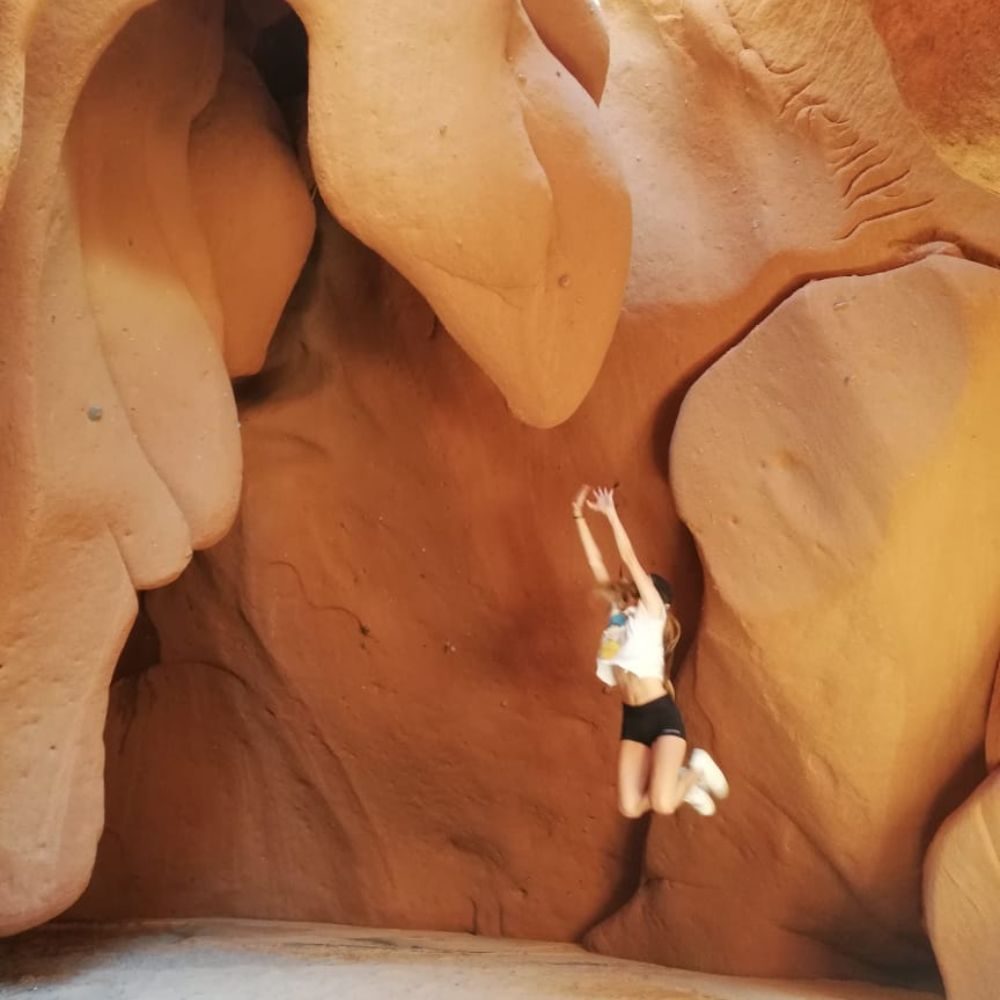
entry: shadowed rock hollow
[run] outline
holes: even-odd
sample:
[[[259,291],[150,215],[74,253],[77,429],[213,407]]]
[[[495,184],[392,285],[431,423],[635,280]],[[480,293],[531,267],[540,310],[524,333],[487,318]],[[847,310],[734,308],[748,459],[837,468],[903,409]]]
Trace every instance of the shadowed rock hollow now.
[[[738,975],[924,981],[935,973],[928,929],[952,995],[984,998],[996,914],[981,904],[996,856],[967,843],[976,823],[995,841],[985,745],[1000,637],[1000,486],[995,475],[999,224],[986,76],[972,73],[929,96],[953,59],[983,60],[997,32],[921,45],[934,25],[902,4],[773,0],[440,3],[429,7],[273,2],[21,3],[0,20],[0,285],[3,301],[0,683],[0,929],[14,933],[73,907],[77,918],[234,916],[355,923],[578,941],[609,954]],[[710,745],[733,779],[733,797],[710,825],[690,814],[633,825],[613,813],[616,705],[588,675],[599,615],[566,513],[579,482],[622,482],[623,515],[645,560],[673,578],[686,635],[677,687],[694,741]],[[977,115],[979,138],[955,152],[952,107]]]

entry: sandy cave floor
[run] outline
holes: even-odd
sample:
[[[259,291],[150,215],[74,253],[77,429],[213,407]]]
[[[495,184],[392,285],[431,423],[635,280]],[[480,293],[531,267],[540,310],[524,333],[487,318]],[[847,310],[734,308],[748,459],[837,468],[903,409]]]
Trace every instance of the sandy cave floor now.
[[[557,998],[612,998],[624,1000],[939,1000],[935,995],[840,983],[800,983],[733,979],[599,957],[572,945],[499,940],[461,934],[389,931],[320,924],[220,920],[174,921],[109,925],[55,925],[0,943],[0,998],[40,1000],[307,1000],[408,998],[518,1000]]]

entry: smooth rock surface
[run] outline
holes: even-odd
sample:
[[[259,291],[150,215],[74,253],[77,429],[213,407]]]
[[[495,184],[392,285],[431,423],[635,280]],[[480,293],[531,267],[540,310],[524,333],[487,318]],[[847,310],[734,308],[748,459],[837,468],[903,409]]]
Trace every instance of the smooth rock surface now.
[[[315,228],[315,210],[280,114],[249,58],[230,43],[226,49],[219,84],[211,101],[192,124],[189,150],[191,181],[198,218],[206,238],[222,312],[223,355],[230,377],[255,374],[262,366],[269,343],[311,246]]]
[[[943,976],[949,1000],[994,1000],[1000,980],[1000,955],[996,946],[1000,929],[1000,772],[994,771],[967,801],[949,817],[937,834],[927,856],[924,873],[924,895],[928,929]]]
[[[242,461],[235,406],[222,350],[226,323],[211,255],[191,189],[190,125],[214,96],[222,64],[222,10],[208,0],[179,0],[175,3],[48,3],[14,21],[29,66],[20,147],[0,216],[0,344],[0,418],[5,429],[0,446],[0,538],[5,556],[0,571],[0,799],[0,934],[35,924],[69,906],[87,884],[103,822],[103,730],[111,672],[136,612],[135,588],[158,587],[178,576],[195,548],[211,545],[230,527],[238,500]],[[255,337],[266,340],[259,323],[274,323],[308,246],[313,216],[283,212],[293,260],[274,280],[255,280],[255,305],[263,308]],[[249,139],[269,128],[260,101],[231,126]],[[255,147],[260,178],[274,180],[275,138]],[[272,184],[268,213],[288,207],[288,191]]]
[[[5,429],[0,446],[0,541],[5,555],[0,573],[0,701],[3,711],[0,763],[0,934],[32,925],[66,908],[87,884],[103,820],[103,745],[100,737],[112,667],[136,612],[135,587],[161,586],[179,574],[194,547],[220,538],[236,510],[241,459],[231,391],[203,306],[208,300],[185,193],[186,129],[214,84],[210,45],[199,71],[174,76],[173,56],[186,47],[193,20],[204,29],[201,5],[189,1],[132,22],[98,73],[84,86],[102,48],[140,4],[47,4],[38,9],[27,38],[28,92],[20,150],[0,217],[0,342],[0,419]],[[112,154],[127,127],[143,127],[146,140],[137,156],[123,162]],[[124,67],[133,99],[125,106],[111,76]],[[162,333],[169,328],[175,338],[171,358],[159,360]],[[105,199],[116,182],[119,196],[142,195],[109,209]],[[98,145],[90,126],[99,117],[103,136]],[[130,267],[119,256],[125,247],[134,252]],[[115,105],[100,107],[107,92],[115,94]]]
[[[343,225],[405,275],[431,304],[443,325],[499,388],[516,417],[542,428],[563,422],[575,411],[594,382],[614,332],[628,271],[632,216],[617,157],[590,94],[542,41],[522,5],[514,0],[446,0],[430,5],[388,4],[373,8],[347,1],[294,0],[310,37],[309,145],[316,179],[325,203]],[[564,25],[554,49],[571,51],[582,61],[592,91],[602,78],[607,56],[598,43],[602,29],[570,30]],[[579,2],[560,6],[592,21],[600,15]]]
[[[0,993],[4,1000],[101,1000],[121,996],[134,1000],[270,1000],[275,997],[316,1000],[338,997],[367,1000],[404,996],[437,1000],[552,1000],[588,997],[612,1000],[939,1000],[934,994],[889,990],[843,982],[790,982],[741,980],[696,974],[594,956],[575,946],[508,941],[465,935],[419,933],[313,924],[218,921],[178,921],[91,928],[53,927],[0,945],[5,973]]]

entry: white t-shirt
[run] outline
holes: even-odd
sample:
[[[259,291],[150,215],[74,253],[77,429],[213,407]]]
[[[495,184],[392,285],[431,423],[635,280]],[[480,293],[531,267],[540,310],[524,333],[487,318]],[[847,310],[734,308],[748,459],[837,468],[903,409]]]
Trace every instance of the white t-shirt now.
[[[625,610],[612,615],[602,635],[597,658],[596,674],[607,686],[616,686],[612,667],[617,666],[639,677],[663,680],[665,675],[664,654],[664,634],[667,618],[667,610],[665,605],[659,614],[651,613],[644,604],[640,603]]]

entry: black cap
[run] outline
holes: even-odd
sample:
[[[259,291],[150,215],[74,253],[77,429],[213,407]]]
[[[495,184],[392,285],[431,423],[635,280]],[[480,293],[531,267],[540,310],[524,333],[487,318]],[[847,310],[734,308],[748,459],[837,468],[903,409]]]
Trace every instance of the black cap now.
[[[662,576],[654,572],[651,576],[652,582],[666,605],[672,604],[673,595],[672,588],[669,582]]]

